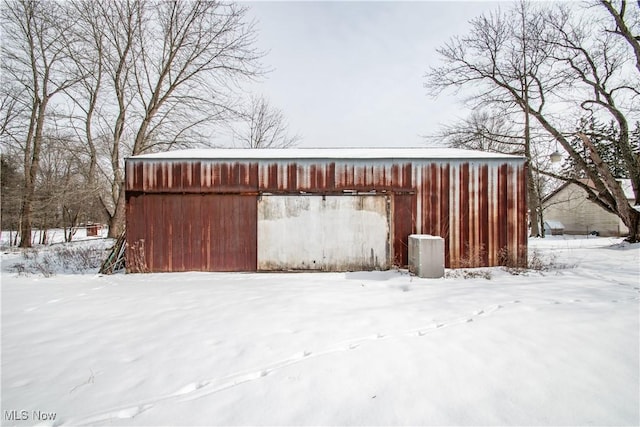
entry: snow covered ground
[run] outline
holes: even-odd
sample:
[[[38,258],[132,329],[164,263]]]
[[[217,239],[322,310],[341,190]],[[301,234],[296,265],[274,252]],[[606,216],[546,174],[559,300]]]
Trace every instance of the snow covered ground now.
[[[401,271],[378,272],[269,274],[215,273],[150,274],[101,276],[94,273],[70,274],[60,266],[55,275],[17,274],[13,264],[29,261],[13,251],[2,254],[2,425],[567,425],[639,425],[640,380],[640,245],[620,244],[620,239],[562,237],[530,240],[530,252],[536,251],[551,270],[513,275],[500,268],[485,269],[478,274],[449,271],[445,279],[419,279]],[[104,239],[81,244],[105,245]]]

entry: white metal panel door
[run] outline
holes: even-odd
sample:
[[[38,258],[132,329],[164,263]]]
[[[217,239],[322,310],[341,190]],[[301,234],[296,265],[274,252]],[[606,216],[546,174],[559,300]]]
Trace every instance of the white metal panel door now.
[[[388,269],[390,265],[390,218],[388,197],[381,195],[354,195],[332,196],[306,195],[269,195],[260,197],[258,204],[258,214],[257,257],[259,270],[312,270],[335,271],[372,270]]]

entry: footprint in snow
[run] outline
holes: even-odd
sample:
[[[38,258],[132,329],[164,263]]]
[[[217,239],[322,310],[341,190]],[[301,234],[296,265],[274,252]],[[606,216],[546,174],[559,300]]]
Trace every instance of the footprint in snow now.
[[[205,381],[201,382],[197,382],[188,384],[177,391],[177,392],[173,393],[173,396],[177,396],[190,393],[208,385],[209,383],[208,381]]]
[[[490,314],[502,308],[503,308],[503,306],[498,304],[492,307],[486,312],[485,312],[481,310],[479,313],[480,314]]]
[[[153,408],[154,404],[142,404],[140,405],[131,407],[119,410],[111,411],[89,417],[80,421],[76,420],[73,424],[78,424],[93,425],[105,421],[109,421],[115,418],[120,419],[130,419],[135,417],[143,412]]]
[[[133,418],[145,411],[150,409],[155,405],[149,404],[141,405],[121,410],[117,413],[116,417],[122,419]]]

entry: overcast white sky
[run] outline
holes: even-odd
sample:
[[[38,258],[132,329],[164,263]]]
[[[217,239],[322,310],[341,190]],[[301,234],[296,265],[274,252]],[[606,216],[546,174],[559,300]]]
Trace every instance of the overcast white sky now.
[[[284,112],[292,132],[302,134],[301,147],[408,147],[426,145],[421,135],[433,133],[441,122],[446,122],[456,115],[461,116],[459,104],[446,97],[431,99],[423,87],[425,70],[439,62],[435,50],[453,36],[465,34],[469,30],[468,20],[482,13],[498,7],[509,7],[507,2],[472,1],[370,2],[242,2],[250,8],[249,17],[257,20],[258,46],[269,52],[262,62],[272,70],[256,90],[266,96],[272,104]]]

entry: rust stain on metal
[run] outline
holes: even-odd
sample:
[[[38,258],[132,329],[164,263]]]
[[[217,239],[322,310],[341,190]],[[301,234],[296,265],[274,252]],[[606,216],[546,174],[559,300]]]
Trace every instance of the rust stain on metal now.
[[[128,197],[127,234],[127,264],[130,271],[168,272],[173,271],[255,271],[257,267],[256,249],[257,211],[257,197],[245,195],[211,194],[145,194]]]
[[[479,204],[478,219],[479,225],[478,229],[479,237],[479,248],[481,257],[482,265],[489,265],[489,210],[488,210],[490,201],[489,198],[488,166],[483,164],[480,168],[479,178],[478,199]]]
[[[436,235],[444,238],[445,244],[445,265],[451,267],[451,244],[449,223],[450,221],[450,213],[449,209],[450,201],[449,197],[450,193],[449,177],[450,171],[450,164],[445,164],[440,169],[440,186],[438,194],[440,204],[439,202],[440,221],[439,219],[440,230]]]
[[[347,162],[313,163],[289,163],[280,162],[267,164],[260,173],[259,191],[274,193],[296,193],[300,192],[319,193],[338,193],[345,190],[368,191],[395,190],[404,189],[408,190],[414,188],[412,180],[412,164],[401,166],[370,164],[356,165]],[[387,169],[395,169],[395,173],[387,173]]]
[[[390,194],[392,203],[391,261],[403,267],[407,263],[407,235],[417,232],[441,236],[445,241],[445,263],[447,267],[494,265],[504,262],[504,254],[522,261],[526,256],[527,232],[526,167],[522,162],[417,160],[412,161],[376,160],[365,159],[329,161],[314,159],[253,161],[128,159],[125,166],[126,174],[128,244],[142,246],[150,271],[223,270],[256,270],[257,197],[261,193],[330,195],[373,192]],[[128,250],[128,257],[134,257],[133,250]]]
[[[470,248],[471,243],[470,238],[470,222],[471,218],[469,214],[470,208],[470,199],[471,195],[469,169],[469,163],[460,164],[459,177],[459,211],[458,218],[459,242],[458,240],[459,255],[463,262],[473,262],[470,258],[472,255]]]
[[[393,260],[393,265],[404,266],[408,265],[408,236],[414,233],[416,228],[416,223],[415,219],[416,211],[416,194],[395,194],[393,198]]]
[[[518,183],[519,187],[518,191],[519,199],[519,210],[518,214],[519,224],[519,258],[523,264],[527,262],[528,242],[528,207],[527,198],[528,178],[527,169],[530,165],[526,164],[519,168],[519,172]]]
[[[287,185],[287,189],[294,191],[293,190],[298,187],[297,186],[298,170],[296,163],[291,163],[287,165],[286,173],[287,181],[286,179]]]
[[[127,164],[126,190],[151,193],[183,193],[222,192],[257,191],[258,185],[258,167],[257,163],[199,162],[185,162],[154,160],[140,162],[131,162]]]
[[[498,228],[497,253],[503,256],[507,247],[508,219],[508,205],[507,182],[507,164],[500,165],[498,172],[498,182],[497,186],[498,194],[497,207],[498,205],[498,215],[496,219],[496,224]]]

